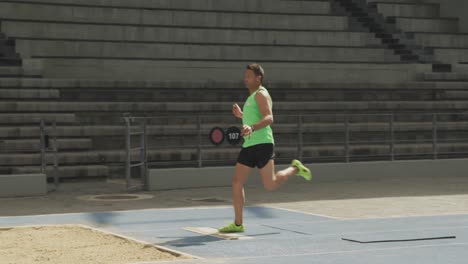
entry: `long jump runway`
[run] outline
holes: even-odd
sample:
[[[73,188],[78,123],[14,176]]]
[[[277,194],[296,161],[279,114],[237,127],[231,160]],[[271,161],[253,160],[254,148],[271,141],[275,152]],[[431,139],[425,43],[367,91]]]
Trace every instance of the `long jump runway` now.
[[[168,248],[197,257],[190,260],[172,261],[167,263],[286,263],[347,263],[354,264],[371,263],[376,264],[407,263],[439,263],[448,264],[455,263],[466,264],[468,257],[468,215],[460,215],[375,219],[344,220],[270,207],[254,206],[245,208],[245,216],[246,232],[239,236],[220,236],[209,232],[231,221],[233,217],[233,209],[228,207],[158,209],[96,213],[87,213],[10,217],[0,217],[0,227],[29,226],[59,224],[80,224],[103,230]]]

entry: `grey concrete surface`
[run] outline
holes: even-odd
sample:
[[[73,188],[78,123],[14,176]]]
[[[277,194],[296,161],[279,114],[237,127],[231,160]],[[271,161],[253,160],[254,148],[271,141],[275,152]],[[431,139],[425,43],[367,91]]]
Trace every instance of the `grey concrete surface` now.
[[[432,47],[453,48],[464,48],[468,47],[468,34],[442,34],[420,33],[414,33],[414,44],[419,45],[426,47]]]
[[[22,3],[0,2],[0,15],[5,19],[49,20],[52,16],[54,21],[87,22],[118,24],[149,25],[162,25],[198,27],[214,27],[245,28],[262,28],[291,29],[321,29],[344,30],[348,29],[348,18],[343,16],[323,15],[290,14],[266,13],[260,14],[244,12],[233,13],[229,12],[188,11],[176,10],[126,9],[115,8],[72,6]]]
[[[42,64],[41,73],[45,78],[78,79],[112,79],[124,81],[138,81],[144,78],[149,81],[163,80],[168,81],[198,81],[203,80],[216,82],[220,80],[229,81],[236,81],[240,79],[239,70],[252,61],[228,62],[190,61],[166,61],[162,60],[156,61],[139,60],[97,59],[23,59],[27,63]],[[399,64],[377,63],[332,63],[328,62],[304,63],[285,63],[265,61],[260,61],[265,69],[268,69],[268,80],[273,81],[297,81],[331,83],[361,83],[371,75],[374,82],[404,85],[402,83],[420,80],[422,72],[430,71],[430,64]]]
[[[468,160],[464,159],[454,159],[450,160],[422,160],[418,161],[370,162],[348,163],[312,164],[308,165],[313,173],[315,183],[347,181],[347,179],[360,180],[374,180],[382,178],[390,179],[396,175],[404,175],[411,171],[411,177],[420,178],[426,177],[431,178],[438,177],[443,174],[447,174],[456,177],[464,177],[468,175]],[[209,187],[217,187],[230,186],[233,172],[231,167],[210,167],[212,168],[162,169],[150,169],[148,177],[149,181],[149,190],[154,191],[160,190],[175,189]],[[253,185],[261,185],[258,172],[255,168],[251,178],[258,180],[247,183]],[[298,182],[303,179],[295,176],[291,181]],[[281,165],[276,168],[278,170],[283,169],[288,166]]]
[[[165,0],[142,0],[136,1],[114,0],[99,0],[91,2],[84,0],[33,0],[29,1],[15,1],[18,2],[56,4],[64,6],[71,6],[76,5],[112,8],[112,7],[142,9],[158,9],[158,8],[179,10],[177,9],[187,10],[238,11],[263,12],[267,13],[271,12],[302,13],[313,13],[318,14],[322,13],[326,14],[330,12],[330,2],[326,1],[304,1],[297,3],[291,3],[287,1],[277,0],[260,0],[254,1],[242,0],[235,2],[228,0],[181,0],[177,1]]]
[[[434,58],[439,61],[441,61],[447,63],[456,63],[468,61],[468,47],[465,47],[461,49],[449,48],[434,48]]]
[[[412,3],[408,1],[410,4],[399,3],[393,2],[377,2],[377,8],[378,12],[387,17],[389,16],[400,17],[420,17],[424,18],[433,17],[439,17],[440,10],[438,5],[434,4],[423,4],[425,3],[419,4],[414,2]]]
[[[269,205],[316,214],[342,218],[364,218],[453,214],[468,213],[468,178],[464,176],[456,176],[445,173],[432,177],[412,177],[413,173],[409,171],[404,174],[391,177],[377,177],[370,179],[351,179],[323,182],[310,182],[288,183],[275,192],[268,192],[259,186],[251,186],[246,188],[247,205]],[[143,193],[153,195],[152,199],[133,201],[91,201],[80,199],[81,196],[104,194],[119,194],[126,193],[124,182],[114,181],[110,182],[102,181],[69,181],[61,184],[59,190],[42,197],[18,198],[8,198],[0,199],[0,216],[6,216],[85,212],[99,212],[121,210],[132,210],[154,208],[225,206],[231,205],[231,187],[202,188],[179,190],[144,192]],[[218,198],[225,201],[214,203],[193,200],[209,198]],[[316,178],[321,176],[316,174]]]
[[[0,197],[11,197],[34,196],[39,196],[46,195],[47,191],[46,174],[14,174],[12,175],[0,175]]]
[[[223,45],[177,44],[116,43],[110,42],[94,43],[96,42],[82,41],[28,40],[16,40],[16,50],[25,58],[84,58],[109,59],[154,60],[204,60],[233,62],[250,60],[257,61],[290,62],[290,63],[311,62],[378,62],[383,63],[400,62],[399,57],[388,50],[383,48],[349,47],[325,47],[311,46],[303,47],[266,45],[262,46]]]
[[[67,39],[80,40],[102,40],[136,42],[162,42],[185,43],[250,44],[300,45],[317,46],[356,46],[381,45],[381,42],[370,33],[365,32],[309,30],[303,31],[286,31],[274,30],[238,29],[195,28],[183,27],[135,26],[95,24],[74,24],[58,23],[35,21],[11,21],[2,21],[2,32],[13,38]]]
[[[455,33],[459,31],[458,19],[454,18],[445,18],[441,19],[435,18],[410,18],[396,17],[396,26],[403,31],[408,32],[422,32],[445,33]]]

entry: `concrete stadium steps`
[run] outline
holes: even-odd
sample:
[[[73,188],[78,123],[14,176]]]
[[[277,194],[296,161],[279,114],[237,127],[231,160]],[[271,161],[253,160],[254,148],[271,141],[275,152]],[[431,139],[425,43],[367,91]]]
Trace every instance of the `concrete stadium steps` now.
[[[37,79],[1,78],[0,83],[0,93],[12,103],[18,102],[29,104],[36,101],[46,105],[45,100],[64,103],[71,101],[86,103],[100,102],[134,104],[138,102],[166,103],[173,102],[235,102],[242,103],[248,94],[241,81],[125,81],[62,79]],[[468,89],[468,84],[463,82],[448,82],[442,81],[394,83],[333,83],[298,81],[267,81],[266,85],[275,101],[361,101],[383,100],[391,101],[398,100],[403,101],[408,100],[413,101],[422,100],[443,99],[446,92]],[[464,72],[466,67],[455,65],[453,69],[457,72]],[[36,96],[44,99],[38,100]]]
[[[381,46],[381,42],[368,32],[310,30],[296,31],[262,30],[251,29],[247,30],[236,29],[196,28],[159,27],[111,25],[54,23],[33,21],[2,21],[1,30],[12,39],[70,40],[80,40],[159,43],[195,43],[230,44],[280,45],[333,46]]]
[[[106,164],[110,168],[123,166],[124,152],[114,148],[123,149],[124,126],[77,126],[71,127],[57,126],[58,137],[87,137],[93,141],[93,150],[76,152],[63,151],[59,155],[59,162],[61,167],[65,165],[64,170],[60,173],[61,177],[92,177],[106,176]],[[183,140],[185,149],[167,149],[151,150],[149,157],[153,165],[162,167],[185,166],[196,166],[196,149],[186,147],[194,142],[190,140],[194,134],[192,130],[196,128],[192,118],[190,125],[170,125],[148,126],[149,141],[150,145],[157,143],[160,147],[169,146],[173,143],[182,141],[173,141],[178,137]],[[330,119],[319,118],[320,122],[313,118],[305,118],[304,131],[304,139],[306,143],[314,146],[304,147],[304,156],[310,160],[319,161],[343,160],[344,150],[342,145],[334,146],[332,143],[322,146],[316,144],[320,142],[330,142],[343,140],[344,125],[339,123],[340,117],[330,116]],[[466,147],[461,147],[460,142],[466,141],[465,133],[468,128],[468,121],[457,120],[456,122],[443,122],[438,124],[439,151],[466,151]],[[404,122],[400,120],[416,117],[408,115],[395,118],[395,138],[399,140],[430,140],[432,123],[428,121],[430,117],[419,117],[422,122]],[[389,130],[388,125],[380,120],[372,119],[368,120],[357,118],[351,120],[350,129],[350,140],[384,140]],[[296,147],[281,147],[281,144],[295,144],[294,140],[298,129],[291,119],[278,118],[278,121],[289,121],[290,124],[275,123],[275,134],[279,144],[278,151],[278,162],[284,162],[296,156]],[[239,148],[218,148],[204,149],[202,155],[207,160],[204,164],[208,165],[231,164],[237,155]],[[384,143],[357,143],[349,149],[353,155],[365,155],[361,159],[385,158],[388,153],[389,145]],[[38,166],[38,154],[13,154],[0,156],[0,166],[11,168],[21,166]],[[416,143],[406,143],[395,146],[396,154],[404,158],[421,158],[432,150],[431,144]],[[0,128],[0,137],[37,137],[39,127],[35,127],[22,127]],[[203,144],[210,145],[207,136],[208,130],[218,123],[204,124]],[[90,166],[102,166],[97,170],[89,169]],[[452,140],[455,142],[442,142],[445,140]],[[11,160],[10,156],[16,157]]]
[[[156,60],[152,61],[144,60],[92,59],[71,59],[61,58],[49,59],[23,59],[28,63],[41,65],[40,74],[45,78],[94,79],[112,79],[125,81],[152,80],[181,81],[192,81],[197,82],[201,80],[214,81],[222,80],[227,81],[239,81],[242,77],[242,72],[246,65],[253,61],[249,60],[235,62],[217,61],[180,61]],[[276,62],[274,58],[259,61],[267,71],[266,80],[271,81],[294,81],[301,80],[307,82],[332,83],[360,83],[372,76],[371,82],[388,83],[402,83],[421,79],[421,73],[431,71],[431,64],[392,63],[384,62],[377,63],[361,62],[312,62],[306,63],[292,62]]]
[[[395,2],[391,1],[372,1],[372,5],[371,3],[370,6],[376,7],[378,12],[387,17],[391,16],[396,17],[412,17],[427,18],[440,17],[440,7],[438,4],[430,3],[417,3],[417,1],[402,3]]]
[[[96,0],[92,2],[85,0],[16,0],[15,3],[20,3],[31,4],[35,3],[42,4],[52,4],[72,7],[77,6],[100,7],[126,9],[160,9],[183,10],[197,10],[226,11],[261,12],[270,13],[274,12],[289,13],[310,13],[310,12],[327,14],[331,11],[330,1],[326,0],[291,1],[273,0],[258,0],[254,1],[240,0],[234,2],[229,0],[180,0],[176,1],[168,0],[142,0],[136,1],[114,0]]]
[[[275,102],[280,101],[308,102],[313,101],[375,101],[410,100],[414,101],[423,100],[444,99],[446,91],[468,89],[468,84],[461,82],[447,82],[443,81],[391,84],[381,84],[363,83],[357,84],[349,83],[335,84],[331,83],[269,82],[265,84]],[[219,83],[190,83],[186,89],[183,83],[155,83],[152,88],[136,84],[130,88],[97,87],[99,88],[76,88],[69,87],[61,89],[61,101],[106,102],[194,102],[236,102],[241,103],[245,101],[247,92],[240,82],[227,83],[223,84]]]
[[[12,116],[5,116],[8,114],[1,114],[1,117],[20,120],[20,119],[31,120],[45,114],[46,117],[56,117],[62,122],[75,122],[75,116],[90,113],[95,113],[97,114],[105,112],[116,115],[120,115],[124,112],[131,112],[135,114],[142,113],[146,113],[150,115],[162,115],[170,113],[173,115],[181,114],[206,113],[230,113],[232,108],[232,102],[189,102],[151,103],[95,102],[90,103],[86,102],[6,102],[0,105],[0,113],[11,113]],[[302,104],[295,102],[275,102],[273,107],[278,114],[295,113],[316,113],[358,111],[433,111],[456,111],[468,109],[468,101],[372,101],[364,103],[362,101],[326,102],[315,101]],[[44,114],[36,114],[41,111]]]
[[[91,138],[96,137],[123,137],[125,134],[125,128],[123,124],[121,125],[97,125],[93,126],[89,125],[71,126],[57,126],[57,137],[87,137]],[[39,126],[33,126],[12,127],[0,127],[0,137],[6,139],[29,138],[35,138],[39,136]],[[158,125],[160,126],[148,126],[148,134],[161,134],[171,129],[171,127]],[[193,134],[190,130],[185,127],[180,126],[176,126],[172,128],[188,129],[180,131],[189,131]]]
[[[92,89],[65,89],[60,92],[60,101],[68,101],[97,102],[101,101],[110,102],[175,102],[194,101],[217,102],[223,101],[226,102],[238,102],[245,101],[245,97],[246,89],[243,94],[241,89],[223,89],[221,85],[219,88],[191,88],[187,89],[183,88],[179,88],[172,90],[168,88],[152,88],[140,89],[142,88],[126,89],[98,88]],[[316,98],[316,95],[309,93],[304,93],[302,89],[293,89],[289,88],[282,91],[275,91],[274,94],[275,99],[285,99],[289,96],[292,101],[295,97],[299,100],[310,100]],[[238,87],[243,87],[240,83]],[[298,95],[304,96],[298,98]]]
[[[338,145],[318,146],[303,146],[303,160],[324,160],[333,159],[343,161],[345,154],[345,149],[343,144]],[[349,154],[354,156],[354,160],[385,159],[390,157],[390,149],[388,144],[358,144],[356,145],[351,145],[349,149]],[[171,162],[177,164],[185,162],[192,162],[192,166],[196,165],[197,159],[197,149],[182,149],[184,150],[155,151],[155,159],[150,159],[151,166],[160,166],[169,165],[171,160],[170,156],[177,157],[177,162]],[[238,156],[239,148],[217,148],[205,149],[202,153],[202,157],[206,160],[205,164],[224,161],[233,164]],[[428,156],[432,156],[432,144],[414,143],[416,144],[396,144],[394,147],[396,156],[405,157],[410,156],[422,158]],[[276,157],[277,163],[288,163],[294,158],[298,157],[297,147],[293,147],[275,146]],[[438,151],[442,153],[451,152],[462,152],[466,153],[468,149],[468,144],[439,143]]]
[[[182,61],[191,60],[234,61],[244,61],[251,60],[258,61],[297,62],[400,62],[399,57],[392,52],[383,48],[344,47],[288,46],[264,45],[260,46],[254,45],[232,45],[192,44],[157,44],[100,42],[98,43],[83,41],[24,40],[17,40],[16,49],[23,57],[48,58],[88,58],[148,60],[178,60]]]
[[[452,100],[456,99],[457,100],[467,100],[468,98],[468,91],[446,91],[444,97],[445,98],[449,100],[451,99]],[[465,76],[461,76],[465,79],[467,78]],[[468,81],[468,80],[465,80],[465,82]]]
[[[199,140],[197,136],[193,136],[193,130],[189,130],[179,132],[169,133],[153,134],[149,135],[147,141],[150,148],[166,149],[183,147],[186,148],[195,148],[200,143],[204,148],[213,146],[209,139],[209,130],[203,130],[201,140]],[[327,146],[337,144],[344,144],[345,140],[345,127],[343,124],[329,125],[317,125],[305,124],[305,130],[302,134],[304,145],[314,145]],[[381,124],[371,123],[367,124],[358,124],[350,126],[349,139],[353,144],[389,144],[390,136],[390,128],[389,124],[379,123]],[[417,123],[410,125],[398,123],[394,128],[394,139],[399,143],[432,143],[432,124],[425,122],[419,128]],[[447,143],[468,142],[467,130],[467,125],[449,125],[445,122],[438,127],[437,141]],[[298,131],[297,126],[293,125],[288,126],[283,124],[274,125],[275,136],[275,140],[278,145],[294,147],[298,145]],[[125,149],[125,143],[122,136],[118,137],[106,137],[103,136],[95,138],[94,150],[100,150]],[[229,126],[216,125],[226,130]],[[225,141],[222,146],[228,145]],[[377,126],[370,129],[369,126]]]
[[[343,106],[337,110],[331,110],[327,111],[318,109],[314,110],[309,109],[305,110],[296,110],[292,109],[282,110],[275,109],[276,119],[280,119],[279,116],[292,115],[293,121],[294,123],[297,115],[330,114],[336,113],[338,115],[349,112],[356,114],[365,114],[367,113],[382,114],[390,112],[394,112],[399,114],[406,113],[407,115],[411,115],[422,112],[440,112],[449,113],[466,111],[466,104],[463,106],[455,104],[454,108],[437,105],[433,108],[429,105],[423,105],[425,106],[404,107],[393,109],[389,107],[384,109],[384,107],[380,108],[376,107],[373,108],[369,107],[354,108],[349,106]],[[89,114],[87,115],[78,115],[77,120],[83,125],[89,126],[102,125],[111,126],[119,123],[120,117],[117,115],[107,115]],[[172,125],[195,124],[196,120],[196,116],[189,113],[174,112],[174,118],[168,122],[167,119],[160,119],[159,124]],[[209,122],[204,118],[205,123],[215,124],[218,123],[231,123],[233,119],[232,117],[219,118],[217,122]],[[229,111],[218,110],[220,115],[228,115]],[[414,120],[419,121],[423,119],[419,116],[411,118]],[[154,113],[152,114],[148,114],[148,116],[160,116],[163,114]],[[202,115],[212,115],[212,112],[201,112]],[[356,103],[353,105],[365,104],[361,102],[360,103]],[[336,120],[336,118],[327,118],[331,120]],[[185,117],[177,117],[185,114]],[[446,95],[450,97],[455,95]],[[318,108],[320,106],[314,105]],[[396,106],[399,103],[395,103]]]
[[[7,67],[14,66],[22,66],[22,60],[17,56],[9,56],[5,57],[0,57],[0,67],[2,67],[9,66]]]
[[[60,135],[68,136],[69,135],[81,136],[92,131],[91,127],[98,127],[103,129],[102,135],[123,135],[121,128],[114,126],[125,125],[120,114],[85,114],[77,116],[77,125],[83,128],[82,130],[67,126],[59,125],[58,130],[66,132],[59,132]],[[315,120],[310,122],[320,121],[344,123],[342,115],[345,111],[341,111],[330,115],[336,111],[294,112],[277,111],[276,119],[278,124],[291,123],[296,123],[297,115],[311,115],[319,113],[328,115],[317,119],[307,117],[306,120]],[[150,125],[155,125],[156,127],[152,128],[162,132],[167,131],[171,131],[171,126],[175,126],[174,130],[180,125],[191,125],[195,126],[197,119],[196,115],[185,113],[185,116],[178,116],[174,112],[174,118],[160,118],[156,120],[152,120]],[[227,124],[238,125],[240,122],[231,117],[225,115],[229,114],[227,111],[222,113],[224,117],[211,116],[202,118],[202,124],[210,124],[209,130],[218,124]],[[411,111],[406,109],[402,109],[393,111],[398,115],[409,113],[414,116],[408,118],[396,117],[397,121],[409,121],[420,122],[426,120],[432,116],[428,115],[417,114],[418,110]],[[366,112],[371,112],[379,115],[375,118],[371,117],[367,117],[357,118],[353,117],[356,122],[374,122],[380,118],[388,120],[388,116],[383,114],[388,112],[371,109],[373,110],[352,111],[356,113],[366,114]],[[451,113],[457,110],[449,109],[441,112]],[[148,116],[161,116],[156,113]],[[99,135],[99,131],[95,131],[95,135]],[[450,96],[459,96],[459,94],[449,95]],[[464,109],[458,109],[458,111],[464,111]],[[189,128],[182,127],[184,130]],[[117,129],[116,132],[112,130]],[[212,113],[207,113],[211,115]]]
[[[458,82],[463,81],[468,82],[468,72],[452,72],[448,73],[428,73],[424,74],[424,79],[427,81],[454,81]]]
[[[0,33],[0,77],[20,77],[23,73],[21,68],[22,64],[21,58],[15,50],[14,41],[7,39],[4,34]]]
[[[439,0],[366,0],[367,3],[381,3],[385,2],[390,3],[409,4],[437,4]],[[35,0],[37,1],[39,0]]]
[[[428,82],[444,82],[449,85],[452,83],[468,83],[468,64],[459,63],[461,64],[453,63],[452,66],[452,72],[429,72],[424,74],[424,79]],[[440,98],[445,98],[449,100],[453,99],[458,100],[462,100],[467,99],[466,94],[466,89],[462,89],[460,90],[448,90],[444,92],[444,96]]]
[[[27,113],[13,113],[0,113],[0,125],[9,125],[13,124],[17,125],[22,124],[35,124],[39,125],[41,119],[49,122],[54,121],[60,124],[71,124],[76,122],[75,114],[65,113],[37,113],[33,112]]]
[[[21,67],[17,67],[13,66],[12,67],[4,66],[0,66],[0,78],[7,77],[19,77],[23,75],[23,70]]]
[[[189,89],[202,90],[206,89],[217,90],[220,92],[230,92],[234,91],[238,92],[243,96],[247,95],[247,91],[242,82],[242,77],[234,80],[198,80],[194,81],[181,79],[177,81],[145,80],[127,80],[105,79],[52,79],[40,78],[36,79],[32,78],[0,78],[0,86],[3,89],[9,89],[20,90],[27,89],[43,91],[46,90],[59,90],[61,94],[64,92],[81,90],[85,92],[92,92],[96,90],[107,91],[131,91],[135,89],[143,89],[151,91],[161,89],[173,92],[181,91]],[[456,83],[450,82],[430,82],[418,81],[398,83],[374,82],[363,82],[358,83],[344,82],[339,83],[335,82],[324,82],[300,80],[272,80],[270,76],[266,81],[266,87],[273,90],[302,89],[309,92],[312,89],[352,91],[371,90],[379,91],[402,90],[464,90],[468,89],[468,84],[461,82]],[[468,69],[468,65],[453,65],[457,71],[462,71]],[[239,63],[237,71],[241,76],[246,65]],[[422,67],[421,70],[429,69],[432,67]],[[402,64],[403,68],[407,64]],[[217,64],[212,65],[214,68]]]
[[[97,165],[109,164],[109,166],[118,166],[123,163],[125,159],[125,155],[124,151],[117,151],[100,151],[73,153],[59,153],[58,158],[61,166],[79,166],[76,164]],[[157,150],[148,150],[148,161],[154,164],[165,162],[170,162],[174,165],[180,162],[197,162],[197,148],[185,148],[183,149]],[[389,156],[389,144],[367,144],[363,145],[350,145],[350,154],[362,158],[369,158],[381,156]],[[344,145],[336,145],[334,146],[304,146],[303,151],[303,156],[316,159],[325,158],[332,156],[344,158]],[[225,148],[209,148],[202,151],[203,158],[208,161],[227,161],[234,162],[238,155],[239,151],[239,147],[229,147]],[[12,167],[27,166],[38,164],[39,158],[39,154],[24,154],[6,155],[0,154],[0,166],[7,164]],[[433,146],[431,143],[417,143],[413,144],[395,144],[395,154],[404,156],[411,155],[431,155]],[[437,150],[442,153],[451,152],[468,152],[468,143],[440,143]],[[278,160],[288,160],[297,157],[297,147],[287,147],[277,146],[275,149]],[[137,161],[137,154],[132,156],[132,160]],[[51,160],[52,156],[48,154],[47,159]]]
[[[239,28],[271,29],[296,30],[306,29],[339,30],[347,30],[349,27],[347,17],[341,16],[318,14],[264,13],[230,12],[166,10],[108,8],[102,7],[92,7],[38,4],[34,4],[15,2],[0,2],[0,16],[6,20],[27,20],[52,21],[72,22],[101,23],[125,25],[157,25],[194,27]]]
[[[3,34],[1,35],[0,36],[0,55],[5,56],[13,56],[18,55],[15,53],[14,46],[14,42],[6,38],[4,34]]]
[[[460,33],[456,34],[438,33],[411,32],[405,33],[410,40],[412,44],[417,45],[424,47],[449,48],[468,48],[468,34]]]
[[[0,79],[0,85],[11,88],[0,89],[0,93],[8,100],[8,106],[21,102],[23,106],[38,102],[38,106],[45,107],[53,99],[58,105],[72,101],[91,104],[95,102],[123,104],[122,110],[128,110],[131,105],[137,103],[204,102],[235,102],[242,103],[246,97],[246,91],[241,82],[191,82],[131,81],[71,80],[23,79]],[[328,83],[292,81],[288,82],[267,82],[266,85],[275,101],[302,101],[306,102],[315,101],[394,101],[444,100],[446,93],[455,90],[468,90],[468,84],[451,80],[451,82],[440,81],[422,82],[412,82],[396,84],[376,83]],[[464,68],[456,66],[455,71],[462,72]],[[425,75],[430,76],[432,72]],[[37,96],[42,99],[33,98]]]
[[[381,160],[390,159],[390,148],[388,144],[377,144],[373,145],[351,145],[349,148],[350,160],[353,161],[376,160]],[[396,160],[403,159],[427,159],[433,157],[433,146],[429,143],[417,143],[413,144],[394,144],[394,155]],[[325,161],[330,160],[344,161],[345,155],[345,150],[343,146],[333,146],[321,147],[313,146],[315,147],[306,148],[303,154],[303,160],[316,162],[321,160]],[[441,143],[438,146],[439,156],[452,157],[456,157],[462,155],[466,156],[468,144],[464,143],[463,144]],[[278,158],[284,161],[297,157],[297,153],[292,150],[290,152]]]
[[[15,2],[0,2],[0,16],[3,12],[3,26],[10,37],[16,37],[17,50],[24,57],[28,67],[27,73],[33,72],[48,78],[116,78],[136,80],[143,78],[162,78],[176,80],[182,78],[192,80],[211,78],[213,73],[207,63],[216,62],[223,64],[245,64],[253,60],[263,63],[273,63],[279,68],[270,76],[287,76],[291,79],[304,79],[324,81],[355,81],[365,79],[371,69],[376,79],[383,82],[401,82],[418,79],[419,66],[398,67],[392,64],[401,62],[401,58],[392,51],[382,48],[378,41],[368,33],[350,32],[349,17],[327,14],[305,12],[307,5],[322,5],[330,7],[330,1],[309,1],[302,3],[282,2],[288,6],[277,11],[253,13],[244,9],[234,12],[192,9],[183,10],[170,7],[155,9],[125,8],[121,6],[115,8],[87,4],[32,2],[23,1]],[[236,80],[239,75],[235,75],[227,68],[217,64],[218,78]],[[284,71],[282,62],[287,69],[292,67],[287,64],[305,62],[300,71],[292,70]],[[210,3],[215,6],[232,5],[227,2]],[[256,4],[256,8],[261,9],[262,2]],[[182,67],[176,65],[178,60],[183,63]],[[250,1],[245,1],[247,7],[251,5]],[[187,67],[187,59],[193,67]],[[205,35],[216,36],[210,39]],[[155,41],[156,35],[162,38]],[[167,6],[173,3],[164,2]],[[214,45],[199,45],[210,43]]]
[[[463,61],[465,62],[459,62],[461,63],[452,65],[453,70],[456,72],[468,72],[468,61]]]
[[[64,166],[60,165],[57,170],[60,178],[75,178],[98,177],[107,177],[111,176],[109,167],[105,165],[93,165],[71,166]],[[22,166],[20,167],[16,167],[9,169],[15,174],[20,174],[24,173],[26,174],[39,172],[41,167],[33,166]],[[49,165],[46,169],[46,174],[52,177],[54,172],[53,167]]]
[[[122,150],[109,150],[107,151],[60,152],[57,154],[59,166],[98,165],[118,163],[122,165],[126,158],[125,152]],[[0,154],[0,166],[18,167],[19,166],[38,166],[40,163],[40,154]],[[174,157],[175,154],[164,150],[162,151],[149,151],[148,158],[154,160],[162,159],[172,161],[182,159],[191,159],[192,155],[190,151],[186,151],[174,150],[175,153],[179,153],[180,157]],[[48,164],[52,164],[53,160],[53,155],[49,153],[46,156],[46,160]],[[139,154],[132,155],[132,160],[136,160]]]
[[[165,88],[143,89],[136,89],[130,90],[102,89],[91,90],[77,89],[68,89],[61,92],[60,101],[67,101],[98,102],[100,101],[109,102],[190,102],[198,101],[209,102],[236,102],[240,103],[244,102],[246,98],[246,94],[242,92],[242,88],[236,89],[224,89],[220,91],[223,88],[213,89],[208,88],[202,89],[187,89],[179,88],[175,90],[170,90]],[[270,94],[275,101],[294,101],[298,102],[321,101],[362,101],[385,100],[430,100],[443,97],[445,91],[436,91],[428,89],[401,89],[397,88],[389,89],[372,88],[356,90],[346,89],[344,85],[342,89],[321,88],[318,83],[314,88],[306,89],[302,89],[286,86],[282,89],[278,87],[273,88],[267,85]]]
[[[468,46],[464,48],[429,48],[433,51],[435,60],[441,61],[447,63],[457,63],[461,62],[468,61]]]
[[[12,89],[4,88],[0,88],[0,98],[3,100],[30,100],[34,99],[35,100],[52,100],[61,98],[60,91],[56,89],[20,89],[10,88]]]
[[[11,152],[17,151],[18,152],[26,151],[29,152],[40,152],[40,142],[39,138],[35,139],[8,139],[0,141],[0,153]],[[57,138],[57,147],[59,151],[70,150],[89,150],[93,147],[93,143],[91,139],[87,138]],[[53,140],[54,139],[50,138],[50,144],[53,144]]]
[[[156,167],[197,166],[196,114],[220,114],[213,117],[204,117],[202,127],[203,158],[207,165],[233,164],[240,147],[213,147],[207,135],[214,126],[240,126],[240,121],[228,116],[233,102],[242,103],[246,96],[241,80],[244,67],[253,60],[261,63],[267,71],[266,78],[273,86],[267,85],[274,99],[275,121],[274,127],[279,162],[287,162],[297,156],[297,118],[286,115],[331,113],[324,117],[303,117],[304,158],[309,161],[344,160],[344,118],[338,113],[395,113],[394,136],[399,142],[394,146],[397,158],[432,158],[432,116],[414,113],[465,112],[468,108],[468,84],[462,70],[450,75],[432,74],[432,64],[401,63],[400,58],[381,45],[378,38],[367,32],[362,32],[347,16],[331,14],[331,1],[227,0],[153,0],[128,1],[119,0],[32,0],[0,1],[1,30],[24,58],[20,73],[30,75],[32,71],[46,79],[18,78],[0,78],[0,119],[0,170],[9,170],[18,173],[36,172],[39,168],[39,118],[58,119],[60,173],[62,177],[107,177],[116,172],[121,173],[125,158],[123,113],[162,117],[148,125],[149,145],[160,147],[149,151],[149,161]],[[377,9],[400,29],[413,35],[415,45],[428,42],[438,45],[425,47],[444,48],[463,47],[466,38],[458,32],[458,19],[440,18],[438,5],[377,3]],[[358,156],[353,160],[389,159],[389,125],[385,116],[352,116],[349,125],[351,145],[349,154]],[[438,152],[456,151],[468,157],[468,115],[448,114],[438,118]],[[12,76],[13,68],[5,69],[5,76]],[[451,38],[434,37],[430,32],[446,36]],[[135,150],[131,159],[136,160],[138,154]]]
[[[92,146],[105,149],[109,147],[119,148],[123,149],[124,145],[124,141],[125,129],[123,125],[105,126],[97,125],[95,126],[57,126],[57,133],[59,138],[86,137],[86,140],[92,140]],[[168,144],[177,138],[188,144],[198,143],[197,132],[197,126],[193,122],[183,125],[148,125],[147,130],[148,139],[153,142],[159,142],[161,146],[171,146]],[[344,137],[345,128],[344,121],[340,118],[342,120],[323,122],[304,122],[302,130],[305,136],[312,138],[316,137],[325,138],[333,138],[337,135],[340,140]],[[403,140],[415,138],[419,135],[422,137],[432,132],[432,122],[430,116],[427,117],[420,121],[394,121],[394,127],[395,135]],[[381,121],[368,121],[364,120],[349,123],[349,130],[352,137],[358,137],[366,135],[370,137],[388,134],[390,130],[389,122],[387,118],[380,117]],[[437,126],[439,137],[446,140],[453,138],[461,139],[466,138],[466,132],[468,129],[468,116],[463,120],[443,120],[439,119]],[[4,127],[0,128],[0,135],[12,145],[26,138],[37,138],[39,134],[38,127],[26,126],[21,128],[9,127]],[[295,140],[298,132],[298,128],[294,118],[290,118],[289,122],[274,123],[275,135],[285,141]],[[213,127],[222,127],[224,130],[231,126],[240,126],[240,121],[216,123],[209,124],[205,123],[202,126],[202,143],[206,145],[211,145],[208,135]],[[450,119],[448,115],[445,119]],[[15,135],[11,132],[17,132]]]
[[[459,29],[458,20],[457,18],[425,18],[403,17],[388,17],[387,20],[389,22],[394,22],[397,28],[404,32],[420,32],[443,33],[457,33]]]

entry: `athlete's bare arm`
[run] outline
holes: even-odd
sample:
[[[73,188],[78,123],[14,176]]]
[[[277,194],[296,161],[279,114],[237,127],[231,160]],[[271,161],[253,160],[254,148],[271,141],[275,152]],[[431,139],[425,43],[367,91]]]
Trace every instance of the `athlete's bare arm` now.
[[[252,127],[254,131],[255,130],[259,130],[264,128],[272,124],[274,120],[272,111],[271,102],[269,95],[266,92],[262,91],[258,91],[255,97],[256,102],[262,115],[262,119],[257,122],[257,123],[250,126],[244,125],[243,128],[242,134],[245,136],[249,136],[252,132]]]
[[[233,115],[237,118],[242,119],[243,115],[243,113],[241,109],[237,103],[233,105],[232,111]]]

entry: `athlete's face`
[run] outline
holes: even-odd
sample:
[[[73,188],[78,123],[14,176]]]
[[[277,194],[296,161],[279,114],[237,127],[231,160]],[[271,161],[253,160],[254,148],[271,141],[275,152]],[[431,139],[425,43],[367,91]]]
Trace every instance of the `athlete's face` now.
[[[256,76],[254,72],[254,71],[247,69],[244,73],[244,83],[247,88],[254,88],[260,86],[261,82],[261,76]]]

